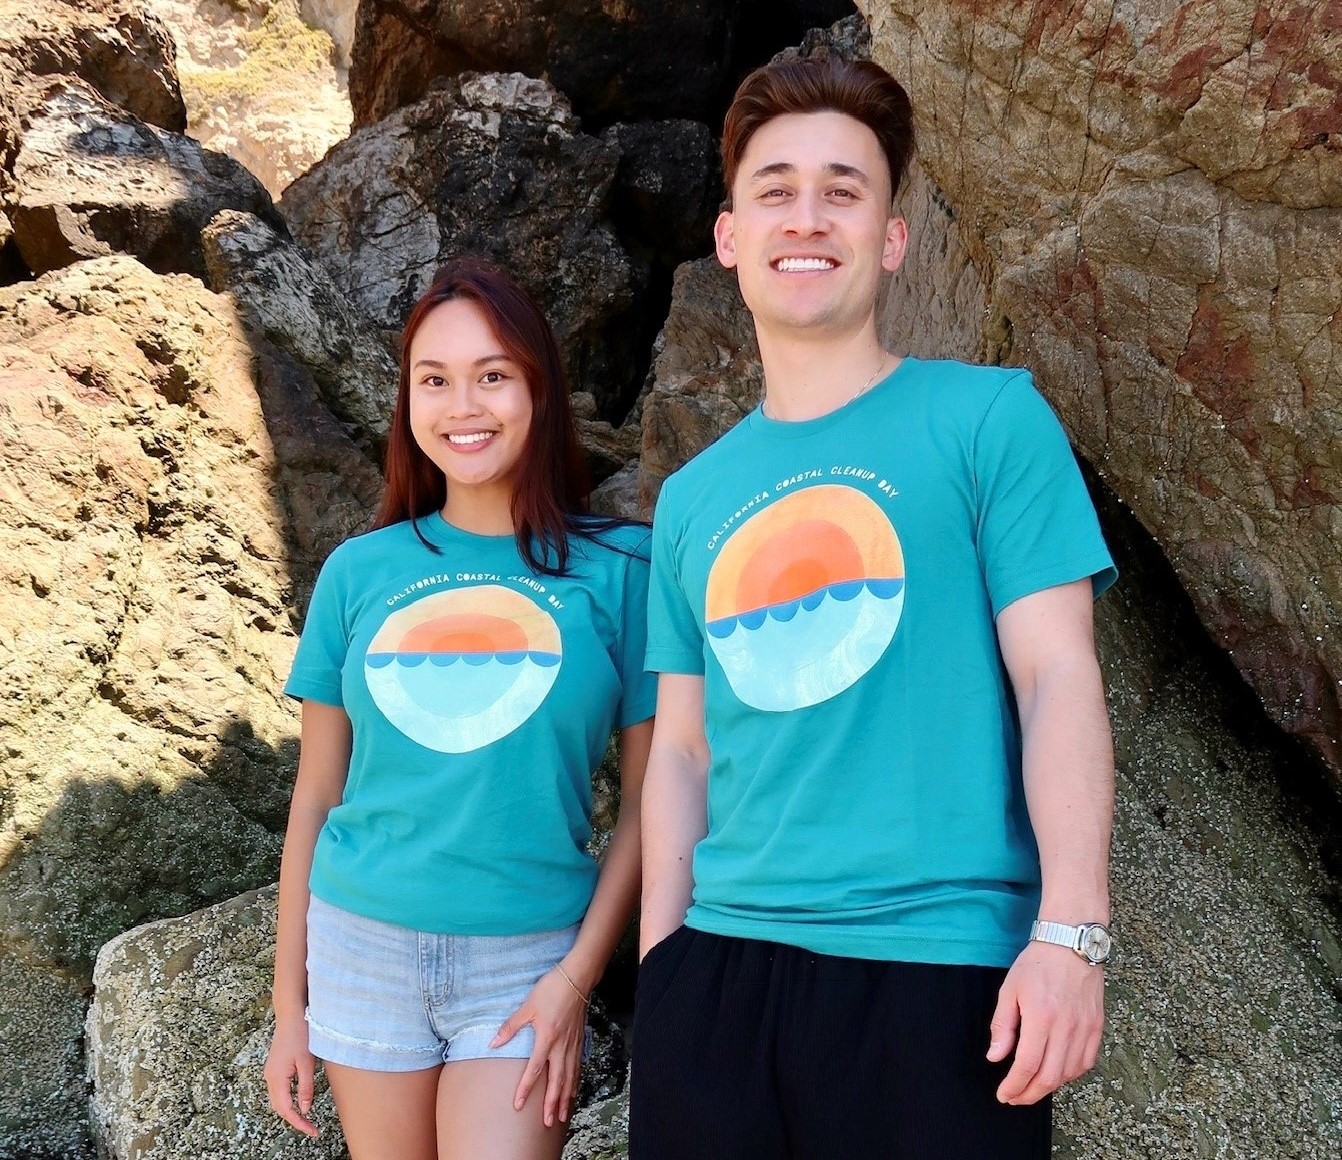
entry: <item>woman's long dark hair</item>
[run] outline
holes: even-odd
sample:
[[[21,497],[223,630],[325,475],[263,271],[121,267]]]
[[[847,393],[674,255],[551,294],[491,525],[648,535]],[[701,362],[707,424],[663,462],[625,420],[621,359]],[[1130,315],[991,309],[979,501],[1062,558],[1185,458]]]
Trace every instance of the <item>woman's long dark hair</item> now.
[[[519,366],[531,392],[532,416],[517,468],[510,509],[519,553],[532,571],[558,576],[567,570],[570,534],[586,535],[626,522],[588,516],[589,476],[570,406],[559,350],[552,329],[534,299],[506,272],[484,259],[467,257],[444,265],[409,313],[402,336],[398,391],[385,459],[383,496],[373,524],[374,529],[411,519],[421,540],[432,548],[418,528],[417,519],[443,508],[446,498],[446,477],[417,444],[410,426],[410,346],[429,311],[446,302],[462,298],[473,302],[486,316],[507,355]]]

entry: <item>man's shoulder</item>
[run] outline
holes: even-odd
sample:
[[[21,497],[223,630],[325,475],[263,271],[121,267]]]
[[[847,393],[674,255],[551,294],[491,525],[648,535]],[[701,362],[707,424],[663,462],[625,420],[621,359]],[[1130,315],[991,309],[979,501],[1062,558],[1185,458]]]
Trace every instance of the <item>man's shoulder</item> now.
[[[721,479],[722,470],[739,464],[741,456],[753,441],[747,416],[669,475],[663,484],[663,493],[669,488],[675,496],[690,496],[700,487]]]
[[[1031,375],[1027,368],[1008,366],[975,364],[952,359],[929,359],[907,358],[905,369],[911,379],[932,389],[946,402],[990,402],[1007,385],[1016,381],[1025,386],[1033,387]]]

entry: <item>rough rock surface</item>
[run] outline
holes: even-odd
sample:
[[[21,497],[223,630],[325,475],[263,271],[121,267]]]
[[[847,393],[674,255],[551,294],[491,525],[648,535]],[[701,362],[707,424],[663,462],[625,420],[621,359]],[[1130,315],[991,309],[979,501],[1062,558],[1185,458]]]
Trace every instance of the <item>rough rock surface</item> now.
[[[348,134],[352,120],[346,81],[356,0],[144,0],[173,32],[190,135],[207,147],[233,157],[257,177],[274,197]]]
[[[201,229],[221,208],[243,209],[281,223],[263,187],[234,160],[206,150],[190,138],[151,126],[103,100],[87,83],[74,77],[52,81],[24,129],[14,166],[14,202],[10,211],[16,244],[28,269],[38,275],[78,260],[113,253],[133,254],[154,271],[206,274],[199,238]]]
[[[984,355],[1031,366],[1086,456],[1160,541],[1203,619],[1281,725],[1307,740],[1342,774],[1342,395],[1342,22],[1337,5],[1258,0],[1117,5],[1099,0],[1064,7],[1038,0],[990,9],[964,0],[866,0],[877,58],[905,82],[914,101],[922,161],[958,214],[960,234],[988,284]]]
[[[341,1158],[347,1155],[330,1093],[320,1075],[312,1114],[322,1133],[313,1141],[288,1128],[269,1111],[263,1069],[274,1025],[269,1003],[275,932],[275,891],[272,886],[181,918],[164,920],[131,930],[108,943],[99,954],[94,974],[94,998],[86,1023],[94,1131],[102,1153],[117,1160],[234,1160],[238,1157]]]
[[[211,290],[229,294],[241,316],[270,342],[291,355],[313,375],[329,408],[361,437],[370,437],[374,445],[381,445],[388,431],[397,388],[397,364],[365,317],[353,309],[324,268],[312,261],[297,245],[255,215],[226,210],[211,221],[201,237]]]
[[[316,565],[337,541],[362,524],[378,490],[375,474],[322,405],[310,379],[295,363],[243,330],[229,301],[187,276],[157,276],[127,257],[84,262],[0,292],[0,764],[0,954],[6,1050],[0,1063],[0,1154],[42,1160],[83,1154],[86,1121],[77,1031],[94,954],[111,936],[148,919],[185,912],[266,882],[274,877],[295,755],[296,715],[279,693]]]
[[[23,99],[22,91],[38,78],[61,75],[79,76],[109,101],[144,121],[170,131],[182,132],[186,125],[186,115],[167,27],[132,0],[0,0],[0,79],[4,82],[0,105]]]
[[[110,102],[121,106],[144,121],[174,132],[185,128],[186,116],[173,58],[171,41],[164,26],[127,0],[84,0],[77,4],[57,0],[0,0],[0,284],[9,284],[29,275],[13,242],[14,163],[27,119],[41,101],[46,82],[55,75],[79,76]]]
[[[434,79],[473,70],[514,71],[545,77],[569,96],[582,115],[605,121],[667,117],[706,118],[715,112],[728,67],[739,0],[675,0],[654,4],[625,0],[364,0],[359,7],[349,88],[357,126],[367,125],[420,98]]]
[[[500,261],[536,294],[560,337],[570,383],[592,392],[603,407],[624,394],[634,374],[635,354],[628,314],[634,303],[633,273],[627,256],[602,217],[619,158],[615,147],[580,132],[565,99],[549,85],[513,73],[463,76],[351,137],[287,190],[279,206],[296,237],[328,270],[337,286],[381,327],[395,332],[442,260],[464,252],[482,253]]]

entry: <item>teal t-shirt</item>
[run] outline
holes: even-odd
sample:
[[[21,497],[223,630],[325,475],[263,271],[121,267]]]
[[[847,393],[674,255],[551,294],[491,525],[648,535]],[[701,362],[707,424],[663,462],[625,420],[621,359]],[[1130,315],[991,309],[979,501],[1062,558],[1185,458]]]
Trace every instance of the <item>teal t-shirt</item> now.
[[[648,529],[633,525],[570,540],[570,576],[537,576],[524,565],[512,536],[479,536],[455,529],[436,513],[417,521],[436,553],[405,522],[350,539],[333,551],[320,572],[285,693],[345,708],[353,727],[352,756],[341,803],[330,812],[316,844],[309,888],[324,901],[361,915],[427,932],[481,935],[519,934],[561,928],[581,919],[591,898],[598,869],[585,848],[590,836],[591,778],[613,731],[653,716],[656,679],[645,672]]]
[[[724,935],[771,940],[850,958],[1008,966],[1023,947],[1038,904],[1040,870],[1022,787],[1019,721],[995,634],[994,617],[1014,599],[1089,576],[1098,595],[1117,576],[1066,435],[1025,371],[905,359],[888,378],[851,404],[810,422],[772,422],[759,409],[665,482],[654,522],[647,667],[660,672],[703,674],[709,764],[707,834],[694,850],[690,927]]]

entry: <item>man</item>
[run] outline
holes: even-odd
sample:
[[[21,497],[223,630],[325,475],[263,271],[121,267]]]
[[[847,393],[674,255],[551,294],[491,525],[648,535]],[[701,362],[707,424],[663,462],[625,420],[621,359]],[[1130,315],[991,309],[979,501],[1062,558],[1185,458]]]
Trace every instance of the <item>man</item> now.
[[[655,519],[648,667],[661,673],[655,733],[644,792],[643,951],[634,1033],[631,1120],[632,1160],[1047,1158],[1051,1091],[1092,1066],[1101,1036],[1113,756],[1092,633],[1091,601],[1116,575],[1063,431],[1024,371],[897,358],[880,347],[874,317],[881,276],[900,267],[908,233],[891,206],[913,145],[906,93],[875,64],[815,60],[768,65],[744,81],[727,116],[722,149],[729,201],[714,230],[719,260],[734,270],[756,326],[767,389],[761,407],[665,483]]]

